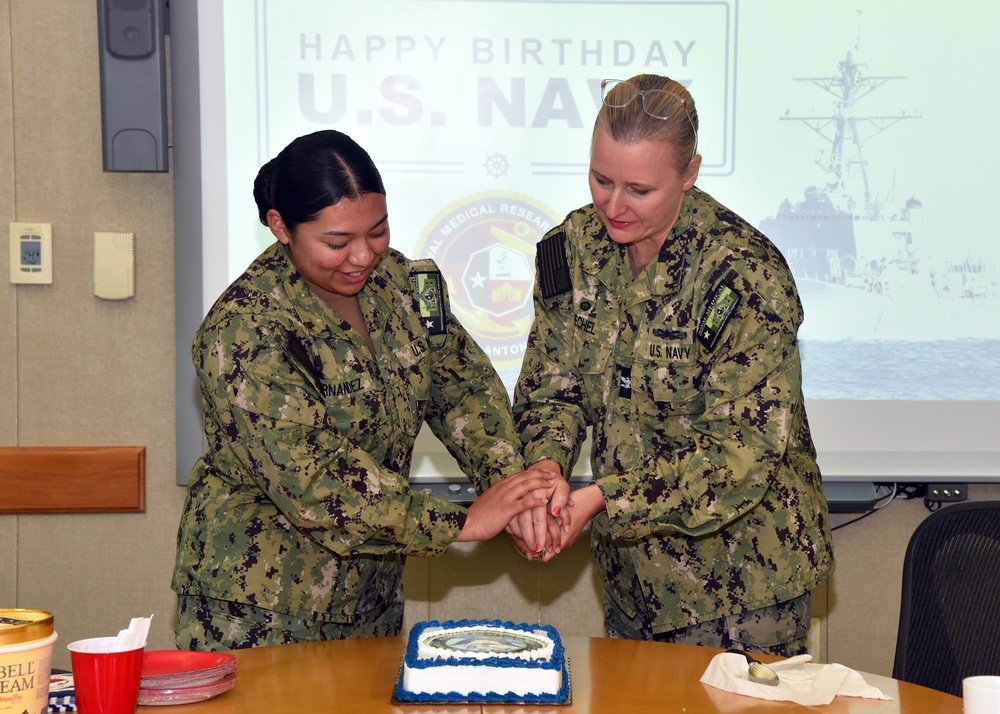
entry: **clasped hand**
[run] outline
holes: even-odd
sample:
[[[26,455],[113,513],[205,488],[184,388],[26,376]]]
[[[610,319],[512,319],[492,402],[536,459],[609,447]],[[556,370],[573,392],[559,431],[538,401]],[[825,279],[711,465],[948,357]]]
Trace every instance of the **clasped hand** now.
[[[530,467],[526,473],[542,473],[550,482],[544,493],[536,492],[532,496],[545,498],[545,504],[540,507],[526,508],[512,518],[505,528],[515,547],[528,559],[550,560],[558,554],[566,544],[564,540],[564,533],[570,529],[572,519],[569,507],[573,505],[569,498],[569,484],[562,475],[558,462],[545,460],[537,463]]]
[[[506,529],[514,545],[528,559],[537,559],[547,562],[565,549],[573,545],[593,516],[605,508],[604,496],[596,484],[590,484],[570,493],[567,481],[562,477],[559,465],[553,461],[542,461],[533,465],[530,469],[553,475],[554,479],[550,490],[544,495],[548,500],[545,506],[523,511],[512,519]]]
[[[535,468],[527,470],[507,477],[493,484],[477,498],[469,508],[465,524],[456,540],[460,542],[489,540],[516,521],[519,525],[518,532],[527,535],[526,541],[530,541],[544,549],[547,543],[545,525],[546,505],[553,501],[557,504],[564,504],[568,496],[568,485],[559,473]],[[536,536],[533,518],[541,525],[541,534]],[[522,516],[526,516],[525,521],[521,521]]]
[[[505,529],[516,548],[528,559],[546,562],[574,543],[592,516],[604,507],[603,497],[596,485],[587,486],[574,492],[570,499],[570,488],[556,461],[540,461],[522,472],[509,476],[494,484],[475,500],[469,509],[466,523],[457,541],[474,541],[487,540]]]

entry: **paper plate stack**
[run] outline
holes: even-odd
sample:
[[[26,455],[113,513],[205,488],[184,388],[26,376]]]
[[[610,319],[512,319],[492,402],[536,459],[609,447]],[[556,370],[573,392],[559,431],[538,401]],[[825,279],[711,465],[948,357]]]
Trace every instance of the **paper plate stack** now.
[[[235,685],[237,658],[231,653],[161,650],[145,652],[138,699],[138,705],[166,705],[190,703],[209,699],[232,689]]]

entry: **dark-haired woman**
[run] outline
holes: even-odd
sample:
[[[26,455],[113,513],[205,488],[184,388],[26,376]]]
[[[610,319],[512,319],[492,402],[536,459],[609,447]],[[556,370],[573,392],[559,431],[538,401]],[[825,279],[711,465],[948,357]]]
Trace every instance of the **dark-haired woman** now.
[[[192,471],[179,530],[177,560],[172,584],[180,599],[176,643],[182,649],[227,649],[301,641],[399,634],[403,614],[402,575],[406,555],[439,555],[454,541],[485,541],[513,523],[524,525],[519,534],[545,548],[545,503],[564,504],[568,487],[560,476],[524,470],[506,391],[483,352],[450,313],[444,280],[432,261],[411,261],[390,248],[385,190],[375,164],[357,143],[337,131],[323,131],[298,138],[261,169],[253,188],[260,219],[277,238],[218,299],[193,339],[193,356],[201,391],[208,448]],[[426,421],[482,494],[468,509],[411,488],[407,480],[415,436]],[[521,513],[532,513],[541,526],[535,538],[531,518],[516,520]]]

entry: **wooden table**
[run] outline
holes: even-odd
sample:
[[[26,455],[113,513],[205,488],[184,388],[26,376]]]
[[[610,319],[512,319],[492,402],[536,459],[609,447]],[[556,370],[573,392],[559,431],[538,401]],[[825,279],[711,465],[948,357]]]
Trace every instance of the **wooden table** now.
[[[723,712],[727,714],[766,714],[808,709],[789,702],[773,702],[728,693],[703,684],[699,680],[713,656],[722,650],[692,646],[598,638],[566,637],[564,641],[570,663],[573,702],[568,706],[393,705],[390,699],[405,647],[404,638],[372,638],[267,647],[235,651],[239,662],[235,688],[211,700],[183,705],[176,714],[299,714],[337,712],[423,714],[442,712],[453,714],[545,714],[674,712],[692,714]],[[874,675],[865,675],[866,680],[894,699],[887,701],[840,697],[828,706],[810,708],[832,714],[921,714],[962,712],[962,699],[938,691]],[[153,707],[139,707],[144,714],[154,714]]]

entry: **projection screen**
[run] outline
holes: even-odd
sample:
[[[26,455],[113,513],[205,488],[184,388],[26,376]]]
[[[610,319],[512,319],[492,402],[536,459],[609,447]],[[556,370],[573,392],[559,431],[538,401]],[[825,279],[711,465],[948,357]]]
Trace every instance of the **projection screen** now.
[[[1000,10],[992,1],[956,0],[946,11],[924,2],[799,0],[674,2],[465,0],[255,0],[216,2],[176,1],[173,43],[195,53],[186,71],[175,64],[174,102],[193,111],[175,115],[176,172],[194,182],[177,192],[178,215],[192,207],[178,228],[178,361],[183,362],[198,322],[219,294],[273,239],[257,220],[250,186],[259,167],[297,135],[327,127],[345,131],[370,150],[386,182],[393,246],[412,257],[434,257],[448,280],[453,310],[489,355],[512,392],[531,319],[534,244],[567,213],[590,200],[587,184],[589,142],[603,78],[624,79],[643,72],[671,75],[691,89],[700,117],[701,186],[763,231],[779,246],[794,271],[807,316],[800,334],[807,405],[825,479],[832,481],[988,481],[1000,479],[1000,241],[991,215],[1000,145],[994,125],[997,84],[982,81]],[[432,437],[420,439],[414,480],[459,476],[456,465]],[[193,373],[178,364],[178,421],[192,434]],[[179,425],[178,475],[183,480],[202,444],[183,444]],[[583,457],[575,473],[590,473]]]

